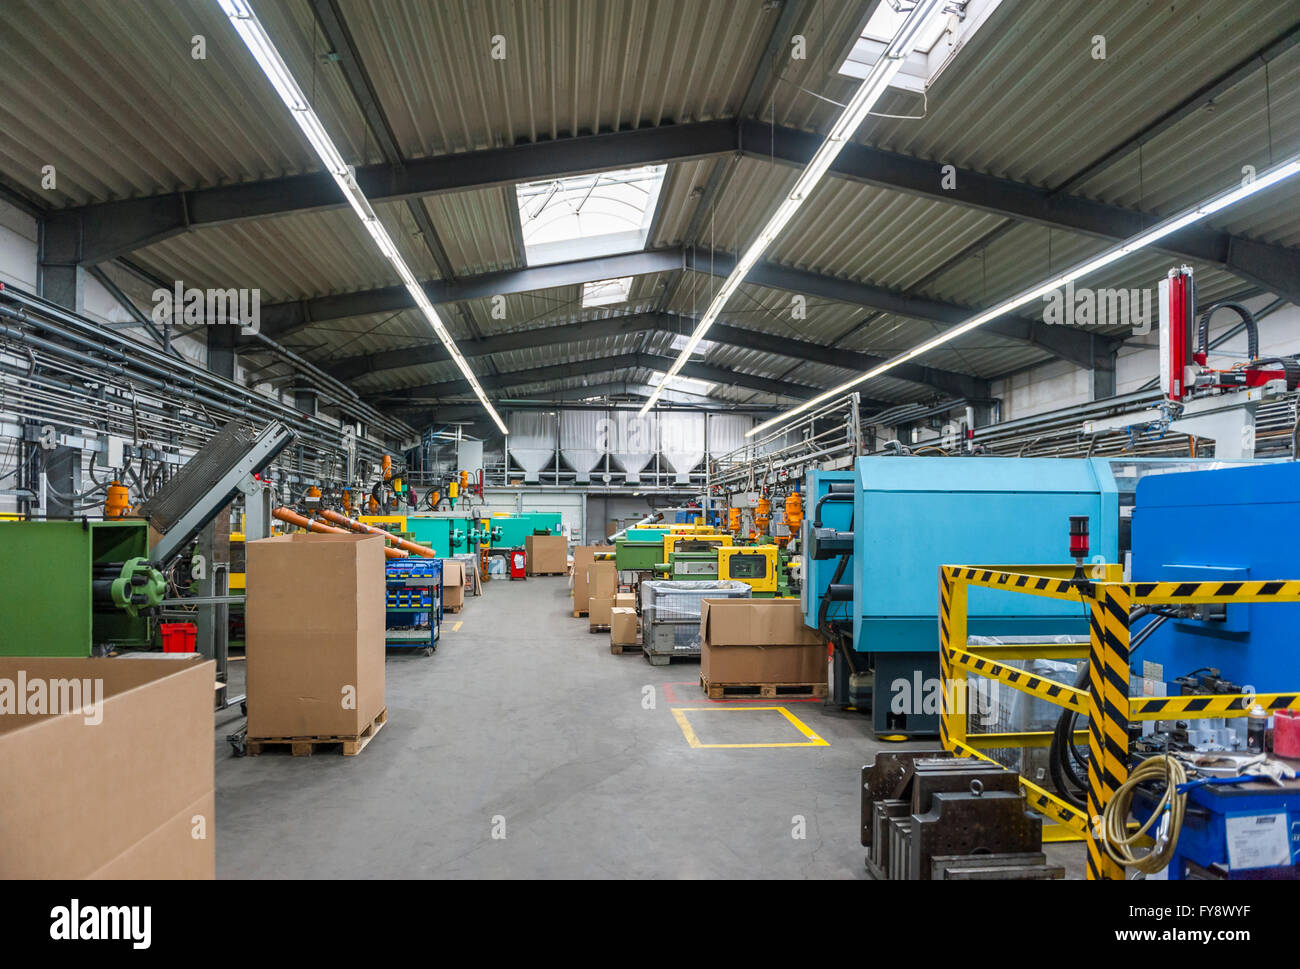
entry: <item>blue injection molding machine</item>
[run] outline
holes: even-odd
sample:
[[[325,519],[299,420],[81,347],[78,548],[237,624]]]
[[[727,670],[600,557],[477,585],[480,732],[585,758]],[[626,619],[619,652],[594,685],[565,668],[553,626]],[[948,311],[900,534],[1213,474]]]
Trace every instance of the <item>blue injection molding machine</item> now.
[[[1281,463],[1150,476],[1138,484],[1132,527],[1132,579],[1136,581],[1216,581],[1294,579],[1300,576],[1300,462]],[[1295,644],[1300,622],[1300,603],[1231,604],[1202,607],[1197,618],[1167,622],[1141,648],[1133,663],[1160,663],[1166,683],[1205,668],[1217,669],[1222,679],[1259,692],[1285,691],[1300,687],[1300,651]]]
[[[922,736],[938,734],[938,716],[917,702],[938,676],[938,573],[943,564],[1018,565],[1070,562],[1066,537],[1070,516],[1087,516],[1091,522],[1092,552],[1110,562],[1119,562],[1120,490],[1109,461],[1102,459],[872,457],[858,459],[852,472],[810,472],[807,483],[805,621],[814,628],[831,620],[847,633],[851,648],[836,653],[835,699],[862,707],[869,692],[875,733]],[[1086,635],[1088,620],[1076,604],[983,589],[971,591],[968,628],[972,635]],[[849,538],[852,552],[838,582],[833,582]]]

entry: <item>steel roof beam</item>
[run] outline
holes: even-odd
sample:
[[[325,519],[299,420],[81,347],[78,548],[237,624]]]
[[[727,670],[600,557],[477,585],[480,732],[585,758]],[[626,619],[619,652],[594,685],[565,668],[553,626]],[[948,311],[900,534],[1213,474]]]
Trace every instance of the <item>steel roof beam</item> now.
[[[480,340],[461,342],[461,349],[467,358],[523,350],[533,350],[582,341],[643,332],[690,333],[695,321],[673,313],[648,313],[555,325],[503,334]],[[881,363],[886,358],[717,322],[710,331],[709,342],[860,372]],[[441,345],[427,344],[346,358],[324,368],[333,376],[345,382],[366,375],[449,360]],[[911,363],[896,367],[891,376],[926,386],[946,395],[985,400],[990,396],[989,380]]]
[[[432,194],[737,152],[794,166],[805,165],[823,139],[820,134],[744,119],[630,129],[439,156],[397,166],[390,163],[357,168],[357,181],[371,201],[379,203]],[[302,211],[340,207],[344,204],[332,179],[324,172],[65,209],[50,218],[68,225],[80,241],[80,261],[93,264],[160,241],[191,228]],[[940,163],[853,143],[846,146],[830,170],[834,176],[1107,239],[1127,238],[1158,222],[1154,215],[964,169],[955,171],[956,188],[944,190],[939,175]],[[1300,303],[1300,251],[1273,245],[1234,246],[1235,236],[1192,225],[1164,241],[1164,251],[1218,265],[1293,301]]]
[[[665,370],[673,363],[674,357],[655,354],[623,353],[557,365],[551,365],[506,372],[484,377],[480,381],[486,390],[499,390],[556,380],[616,372],[622,370]],[[697,363],[688,363],[680,372],[681,376],[746,388],[798,400],[806,400],[825,388],[776,380]],[[468,385],[461,379],[363,395],[371,399],[394,403],[409,399],[445,397],[469,392]],[[873,400],[872,405],[884,405]]]
[[[633,253],[490,273],[451,281],[431,281],[424,285],[431,301],[442,303],[555,288],[622,276],[646,274],[684,268],[720,276],[728,275],[735,259],[728,254],[698,250],[666,249]],[[901,291],[762,262],[751,270],[746,282],[758,285],[876,309],[911,318],[953,325],[968,319],[977,309],[947,302],[906,295]],[[383,288],[262,306],[261,331],[281,341],[315,322],[399,311],[414,306],[404,286]],[[1007,317],[982,328],[1016,342],[1036,346],[1050,354],[1085,368],[1092,366],[1093,341],[1087,333],[1025,317]]]

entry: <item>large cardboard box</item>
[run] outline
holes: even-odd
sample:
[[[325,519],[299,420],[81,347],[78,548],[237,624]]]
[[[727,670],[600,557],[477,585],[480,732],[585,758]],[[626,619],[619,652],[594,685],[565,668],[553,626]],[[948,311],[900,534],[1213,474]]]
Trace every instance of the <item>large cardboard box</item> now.
[[[573,551],[573,571],[572,594],[575,612],[583,612],[587,610],[589,597],[587,576],[589,567],[594,561],[594,555],[598,552],[607,552],[612,551],[612,546],[604,545],[577,546]]]
[[[443,561],[442,579],[443,583],[442,594],[444,608],[458,609],[463,605],[465,589],[465,566],[463,562],[448,559]]]
[[[541,574],[566,573],[568,568],[568,539],[561,535],[530,535],[525,537],[526,568],[529,575]]]
[[[616,593],[614,597],[614,608],[630,608],[635,610],[636,600],[635,594],[630,592],[624,593]]]
[[[804,624],[799,600],[780,599],[706,599],[701,602],[701,675],[709,683],[758,683],[789,684],[826,682],[827,677],[827,648],[819,634]]]
[[[214,662],[191,658],[162,658],[0,658],[0,790],[0,879],[209,879],[214,877]]]
[[[610,625],[611,635],[611,645],[627,646],[636,644],[638,636],[638,622],[636,613],[633,608],[621,607],[613,607],[611,611]]]
[[[610,625],[613,601],[612,597],[592,597],[589,601],[589,628],[594,629],[598,627]]]
[[[587,567],[587,591],[589,599],[600,598],[607,598],[612,600],[617,591],[617,571],[614,561],[594,561]]]
[[[385,590],[383,538],[377,535],[293,534],[248,543],[245,619],[248,728],[249,738],[328,736],[354,737],[371,724],[385,706]]]

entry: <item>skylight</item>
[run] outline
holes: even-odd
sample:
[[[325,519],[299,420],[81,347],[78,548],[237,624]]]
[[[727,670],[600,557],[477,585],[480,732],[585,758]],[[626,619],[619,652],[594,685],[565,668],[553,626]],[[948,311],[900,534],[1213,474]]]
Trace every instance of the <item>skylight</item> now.
[[[911,51],[903,67],[890,83],[891,87],[923,94],[998,7],[1002,0],[956,0],[950,5],[961,10],[937,18],[918,34]],[[884,50],[914,4],[908,0],[879,0],[879,4],[837,73],[860,80],[865,78]]]
[[[666,388],[696,395],[707,395],[717,384],[708,381],[674,375],[666,382]],[[658,384],[663,381],[666,373],[657,371],[651,374],[651,384]]]
[[[627,302],[632,280],[631,276],[584,283],[583,294],[582,304],[584,308],[588,307],[609,305]]]
[[[702,339],[697,344],[691,354],[695,356],[704,356],[717,345],[714,342]],[[686,347],[690,343],[690,338],[688,334],[678,334],[674,336],[671,346],[671,350],[680,351]]]
[[[644,248],[667,166],[659,165],[569,177],[521,184],[515,188],[527,264],[537,265],[632,251]]]

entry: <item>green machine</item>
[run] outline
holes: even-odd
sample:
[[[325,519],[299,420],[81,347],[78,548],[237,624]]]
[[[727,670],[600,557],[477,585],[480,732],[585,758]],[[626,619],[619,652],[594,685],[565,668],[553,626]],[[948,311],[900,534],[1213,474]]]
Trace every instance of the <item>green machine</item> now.
[[[143,520],[110,521],[24,521],[0,523],[0,588],[0,656],[86,657],[120,647],[147,647],[150,641],[148,612],[160,606],[165,594],[165,579],[148,558],[148,527]]]
[[[654,571],[662,564],[664,556],[663,534],[667,534],[667,530],[642,529],[630,530],[615,541],[615,562],[618,571]]]

